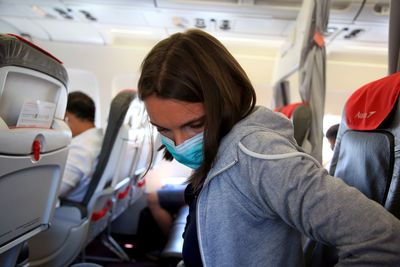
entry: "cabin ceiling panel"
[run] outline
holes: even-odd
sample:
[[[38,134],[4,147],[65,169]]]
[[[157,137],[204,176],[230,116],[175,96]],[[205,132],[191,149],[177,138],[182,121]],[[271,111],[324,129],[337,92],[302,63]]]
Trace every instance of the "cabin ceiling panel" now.
[[[120,7],[116,6],[111,8],[107,6],[92,6],[72,5],[68,7],[77,12],[80,16],[82,21],[97,23],[113,24],[122,25],[145,26],[147,25],[143,10],[140,10],[140,8],[133,8],[127,9]],[[94,20],[91,21],[87,16],[91,16]],[[86,16],[85,14],[90,14]]]
[[[89,23],[74,22],[66,21],[42,20],[33,20],[47,32],[48,32],[51,37],[51,41],[72,42],[102,44],[105,42],[103,37],[94,26]]]
[[[39,17],[39,15],[35,14],[32,10],[31,6],[29,5],[25,5],[10,3],[6,3],[0,2],[0,15],[1,17],[6,16],[12,16],[29,18],[30,17]]]
[[[245,18],[241,18],[236,20],[235,21],[234,30],[238,33],[258,34],[267,35],[279,36],[283,37],[285,32],[289,26],[294,22],[290,20],[267,19]]]
[[[271,17],[283,19],[295,19],[299,10],[299,6],[267,5],[259,4],[259,1],[233,0],[219,0],[215,1],[207,0],[201,0],[197,1],[191,0],[156,0],[157,8],[175,10],[193,10],[211,12],[219,11],[217,12],[232,14],[270,18]]]
[[[24,36],[38,38],[36,39],[49,40],[50,36],[48,32],[38,24],[34,23],[32,20],[24,18],[16,17],[12,17],[2,16],[1,20],[2,19],[10,25],[17,29],[16,33]]]
[[[229,34],[239,36],[270,39],[279,37],[283,40],[288,36],[290,27],[295,22],[302,0],[152,0],[35,0],[0,0],[0,15],[8,25],[2,28],[16,27],[21,32],[37,38],[55,40],[75,41],[93,43],[111,43],[110,30],[114,28],[131,32],[133,38],[128,37],[128,33],[124,33],[128,39],[150,38],[154,39],[152,32],[161,32],[165,33],[181,31],[187,28],[197,27],[213,33]],[[344,40],[346,35],[356,27],[361,29],[361,33],[350,39],[362,42],[381,43],[387,43],[388,13],[390,0],[367,0],[361,12],[362,0],[331,0],[330,24],[336,28],[326,38],[328,42],[335,42]],[[117,38],[126,38],[120,34]],[[141,31],[143,36],[137,36]]]

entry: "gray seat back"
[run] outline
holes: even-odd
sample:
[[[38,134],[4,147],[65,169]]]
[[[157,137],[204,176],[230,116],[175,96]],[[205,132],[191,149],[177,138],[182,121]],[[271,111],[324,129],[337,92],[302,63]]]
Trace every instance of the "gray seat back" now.
[[[122,91],[111,102],[108,124],[106,128],[102,146],[94,174],[91,179],[85,198],[82,202],[63,201],[61,207],[57,209],[55,225],[48,231],[33,240],[30,240],[29,244],[31,253],[29,262],[31,266],[41,266],[45,267],[60,266],[68,266],[85,247],[95,237],[106,228],[111,216],[115,193],[112,183],[113,175],[119,171],[116,171],[118,159],[122,151],[120,145],[130,141],[125,140],[126,135],[124,122],[126,122],[126,115],[136,95],[133,91]],[[126,156],[132,155],[128,152]]]
[[[112,220],[116,219],[121,214],[127,209],[130,204],[131,199],[142,193],[140,190],[133,190],[137,182],[137,172],[138,166],[142,161],[144,147],[147,142],[150,133],[147,131],[148,121],[143,102],[136,97],[132,102],[125,118],[124,124],[120,130],[119,137],[120,148],[116,162],[117,168],[113,176],[111,186],[114,188],[115,194],[114,204],[112,214]]]
[[[0,199],[0,214],[8,214],[0,219],[0,254],[30,238],[49,227],[57,200],[58,190],[67,157],[68,148],[71,138],[71,132],[63,120],[67,101],[67,87],[68,77],[65,69],[60,61],[34,45],[19,37],[11,35],[0,35]]]
[[[278,111],[282,113],[292,121],[294,130],[294,137],[298,144],[298,145],[303,146],[304,143],[308,136],[311,123],[311,112],[310,108],[308,104],[301,102],[297,102],[299,103],[294,103],[281,107],[275,109],[275,111]]]
[[[368,197],[376,201],[400,219],[400,186],[399,182],[400,168],[400,156],[397,152],[400,146],[400,104],[399,100],[400,90],[400,72],[399,72],[370,83],[357,90],[348,100],[346,106],[339,129],[330,171],[331,174],[342,179],[348,184],[356,187]],[[358,164],[353,164],[356,159]]]
[[[90,221],[87,244],[102,231],[106,228],[111,212],[113,204],[114,189],[111,185],[114,174],[118,172],[117,167],[122,165],[118,165],[118,160],[121,154],[121,146],[130,144],[124,141],[124,123],[126,115],[136,95],[133,91],[125,91],[121,92],[114,97],[111,104],[108,121],[97,165],[89,184],[87,192],[82,202],[83,206],[87,208]]]
[[[399,100],[400,90],[400,72],[370,83],[355,91],[346,103],[337,137],[330,170],[330,174],[341,179],[350,185],[355,187],[371,199],[379,203],[400,219],[400,185],[399,181],[400,169],[400,156],[398,152],[400,147],[400,104]],[[332,266],[337,263],[337,254],[336,249],[318,243],[311,255],[310,266]]]

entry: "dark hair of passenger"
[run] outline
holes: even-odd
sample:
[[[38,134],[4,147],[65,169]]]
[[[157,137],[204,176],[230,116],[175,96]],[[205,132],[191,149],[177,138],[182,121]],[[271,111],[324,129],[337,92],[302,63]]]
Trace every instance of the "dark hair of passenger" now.
[[[66,111],[71,113],[75,115],[77,117],[83,120],[94,122],[95,118],[95,106],[94,102],[89,96],[82,92],[78,91],[76,92],[72,92],[68,94],[68,100],[67,104]]]
[[[335,140],[337,136],[339,127],[339,124],[334,124],[336,125],[332,125],[327,131],[326,134],[326,138]]]
[[[196,193],[201,188],[205,178],[211,167],[218,150],[221,139],[232,129],[235,124],[253,111],[256,100],[255,90],[246,74],[240,65],[224,46],[214,37],[200,30],[193,29],[182,33],[176,33],[158,43],[145,58],[141,66],[142,70],[138,85],[139,98],[143,100],[152,95],[165,99],[174,99],[187,102],[197,103],[202,102],[205,110],[204,151],[204,160],[202,164],[192,175],[188,180]],[[164,158],[173,158],[166,150]]]

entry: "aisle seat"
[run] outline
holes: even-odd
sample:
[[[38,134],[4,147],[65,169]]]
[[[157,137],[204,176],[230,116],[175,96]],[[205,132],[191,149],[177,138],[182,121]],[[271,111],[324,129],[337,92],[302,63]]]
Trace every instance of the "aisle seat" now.
[[[72,202],[64,199],[57,210],[55,218],[53,222],[54,227],[28,241],[30,250],[29,261],[30,266],[52,267],[55,266],[69,266],[84,249],[87,244],[106,228],[109,219],[111,215],[114,191],[112,187],[108,186],[111,182],[116,166],[114,166],[115,160],[113,156],[117,153],[113,152],[120,128],[124,121],[125,115],[131,103],[135,96],[134,92],[121,92],[112,99],[108,121],[97,165],[90,181],[88,189],[82,202]]]
[[[400,156],[399,152],[400,144],[400,72],[391,75],[364,85],[353,93],[347,101],[343,113],[336,142],[330,170],[330,174],[343,180],[349,185],[355,187],[369,198],[377,202],[390,212],[400,219],[400,185],[399,181],[400,169]],[[305,247],[307,266],[334,266],[337,262],[337,252],[335,248],[311,241]]]

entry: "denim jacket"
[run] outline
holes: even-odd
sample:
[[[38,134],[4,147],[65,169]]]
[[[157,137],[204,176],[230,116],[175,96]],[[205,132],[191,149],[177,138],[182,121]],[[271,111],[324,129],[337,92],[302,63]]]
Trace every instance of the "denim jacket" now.
[[[255,111],[236,125],[222,140],[214,164],[207,177],[198,198],[197,207],[197,232],[203,265],[207,267],[260,266],[303,266],[302,234],[318,241],[336,246],[339,250],[339,266],[400,266],[400,221],[375,202],[368,199],[356,189],[348,186],[341,180],[331,176],[310,156],[304,153],[293,138],[293,127],[289,120],[265,108],[257,107]]]

